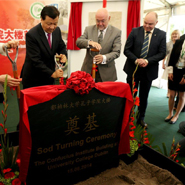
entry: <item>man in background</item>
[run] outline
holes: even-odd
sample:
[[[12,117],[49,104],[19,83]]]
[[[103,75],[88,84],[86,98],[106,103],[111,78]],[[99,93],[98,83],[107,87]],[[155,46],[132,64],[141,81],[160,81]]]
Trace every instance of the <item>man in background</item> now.
[[[45,6],[41,12],[41,23],[30,29],[26,35],[26,55],[25,62],[22,69],[23,89],[31,87],[46,85],[50,85],[54,84],[54,79],[59,78],[63,76],[63,70],[59,69],[55,70],[55,62],[54,57],[57,52],[61,57],[61,64],[66,62],[67,53],[66,46],[62,38],[60,29],[57,26],[59,17],[59,13],[58,9],[53,6]]]
[[[145,16],[143,26],[137,28],[133,28],[125,44],[124,53],[127,58],[126,62],[124,66],[124,70],[127,74],[127,80],[132,90],[132,75],[138,64],[138,68],[135,74],[135,88],[139,88],[139,92],[140,104],[138,108],[139,112],[137,122],[140,125],[147,128],[148,124],[144,121],[147,105],[148,99],[148,95],[151,87],[152,81],[158,77],[158,67],[159,61],[165,57],[166,53],[166,33],[163,31],[155,27],[158,22],[158,15],[154,12],[150,12]]]
[[[108,24],[110,20],[110,17],[108,11],[104,8],[100,8],[96,13],[95,17],[96,21],[96,25],[86,27],[84,32],[82,36],[81,36],[77,39],[76,43],[79,48],[83,48],[87,49],[86,55],[82,66],[81,70],[91,74],[92,69],[93,59],[89,52],[91,52],[88,50],[92,47],[98,49],[96,50],[100,50],[100,54],[96,55],[94,58],[96,62],[97,66],[96,76],[95,80],[96,82],[109,81],[113,81],[117,80],[117,75],[115,66],[115,62],[114,60],[120,56],[121,44],[121,30],[118,29]]]

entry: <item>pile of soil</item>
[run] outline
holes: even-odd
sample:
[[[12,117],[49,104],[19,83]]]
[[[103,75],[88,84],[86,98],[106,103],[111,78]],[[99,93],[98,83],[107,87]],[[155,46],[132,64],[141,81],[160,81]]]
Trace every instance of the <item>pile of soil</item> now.
[[[119,165],[118,167],[109,169],[105,171],[94,177],[92,177],[84,181],[79,182],[74,185],[183,185],[183,183],[179,180],[170,172],[166,170],[154,165],[150,163],[146,160],[140,155],[138,155],[138,159],[136,160],[132,163],[128,165],[121,160],[120,159]],[[2,159],[2,153],[0,153],[0,159]]]
[[[124,162],[120,160],[119,166],[116,168],[109,169],[94,177],[92,177],[84,181],[80,182],[74,185],[183,185],[183,183],[179,180],[171,173],[168,171],[164,169],[159,168],[159,167],[152,164],[151,164],[147,161],[140,155],[139,155],[137,160],[136,160],[132,163],[128,165],[124,163]]]

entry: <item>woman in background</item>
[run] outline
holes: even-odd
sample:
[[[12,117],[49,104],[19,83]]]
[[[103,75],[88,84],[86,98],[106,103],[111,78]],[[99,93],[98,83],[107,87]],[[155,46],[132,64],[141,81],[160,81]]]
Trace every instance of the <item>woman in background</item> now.
[[[171,52],[173,48],[174,43],[175,45],[176,40],[180,39],[180,31],[178,30],[174,30],[171,34],[171,40],[167,43],[166,48],[166,56],[163,60],[163,64],[162,67],[164,70],[162,77],[162,79],[168,80],[168,73],[167,69],[171,53]],[[167,96],[169,99],[169,88],[167,92]],[[168,85],[168,82],[167,83]]]
[[[169,103],[169,114],[165,119],[165,121],[169,121],[170,124],[175,124],[178,119],[180,113],[184,105],[185,101],[185,39],[179,39],[181,40],[176,40],[176,41],[173,47],[170,58],[168,67],[169,89],[170,95],[168,105]],[[178,91],[179,93],[179,99],[175,115],[173,117],[173,109],[175,96]]]

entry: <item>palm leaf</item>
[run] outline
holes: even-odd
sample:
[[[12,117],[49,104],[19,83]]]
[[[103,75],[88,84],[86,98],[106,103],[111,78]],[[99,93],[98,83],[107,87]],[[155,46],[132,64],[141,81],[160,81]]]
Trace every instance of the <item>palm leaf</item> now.
[[[157,149],[156,150],[162,154],[163,154],[162,150],[161,149],[158,145],[156,145],[152,147]]]
[[[163,148],[164,152],[164,155],[167,156],[168,156],[167,151],[167,149],[165,143],[162,143]]]

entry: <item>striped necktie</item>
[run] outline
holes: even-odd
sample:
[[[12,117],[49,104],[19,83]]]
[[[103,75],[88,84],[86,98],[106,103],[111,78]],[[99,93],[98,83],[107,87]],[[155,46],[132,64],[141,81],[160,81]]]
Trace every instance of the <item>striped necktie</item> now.
[[[98,43],[101,44],[103,40],[103,30],[100,30],[100,35],[98,37]]]
[[[146,36],[145,36],[142,48],[140,57],[142,58],[146,58],[147,56],[149,44],[149,36],[150,32],[146,32]]]

